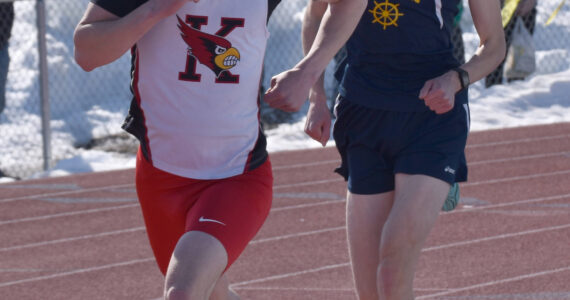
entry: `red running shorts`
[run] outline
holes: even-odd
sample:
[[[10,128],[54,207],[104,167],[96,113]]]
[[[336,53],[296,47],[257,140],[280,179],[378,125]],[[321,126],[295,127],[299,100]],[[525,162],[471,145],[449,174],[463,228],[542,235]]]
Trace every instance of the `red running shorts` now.
[[[165,172],[154,167],[145,159],[139,149],[136,166],[136,187],[150,243],[161,272],[165,275],[172,254],[179,239],[184,233],[191,231],[200,231],[211,235],[219,240],[225,248],[228,256],[227,270],[239,256],[261,227],[268,215],[271,207],[273,178],[269,159],[263,164],[255,169],[233,177],[213,180],[199,180],[182,177]]]

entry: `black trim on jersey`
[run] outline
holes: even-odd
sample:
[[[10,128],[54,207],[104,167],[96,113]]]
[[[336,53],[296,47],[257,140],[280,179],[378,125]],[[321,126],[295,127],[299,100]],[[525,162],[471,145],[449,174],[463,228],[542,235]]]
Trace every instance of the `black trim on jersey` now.
[[[148,162],[152,162],[149,150],[149,146],[146,140],[147,132],[146,128],[144,124],[144,118],[142,110],[138,104],[136,99],[133,96],[128,114],[125,119],[122,125],[122,129],[136,137],[139,141],[143,155]]]
[[[149,0],[90,0],[91,2],[113,14],[119,17],[124,17],[137,8]]]
[[[281,1],[282,0],[268,0],[268,8],[267,21],[269,21],[269,19],[272,13],[277,6]]]
[[[264,133],[260,126],[258,138],[255,145],[253,150],[250,152],[248,161],[245,167],[246,171],[250,171],[255,169],[262,165],[266,161],[268,157],[268,153],[266,149],[267,141]]]
[[[138,99],[136,99],[136,94],[134,88],[135,69],[136,63],[135,64],[136,56],[136,45],[131,52],[131,86],[130,88],[133,95],[130,106],[129,111],[121,127],[122,129],[136,137],[139,141],[143,155],[148,162],[152,162],[150,153],[149,149],[150,150],[147,138],[147,129],[145,125],[145,121],[144,114],[141,107],[140,107]]]
[[[0,3],[0,49],[5,47],[8,42],[10,38],[14,20],[14,8],[12,2],[8,2],[6,3]]]

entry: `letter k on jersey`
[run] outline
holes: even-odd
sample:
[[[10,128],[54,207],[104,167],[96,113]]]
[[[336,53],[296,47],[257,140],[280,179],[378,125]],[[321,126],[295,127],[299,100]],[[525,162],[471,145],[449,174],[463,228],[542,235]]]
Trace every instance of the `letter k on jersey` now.
[[[221,18],[221,28],[213,35],[201,31],[200,28],[208,23],[208,17],[187,15],[185,22],[178,16],[178,20],[182,38],[188,46],[188,51],[185,72],[179,72],[179,79],[184,81],[201,82],[201,74],[196,73],[196,66],[197,62],[207,67],[213,71],[216,76],[216,83],[239,83],[239,75],[232,74],[229,70],[235,66],[240,59],[240,53],[225,37],[231,33],[237,27],[244,27],[245,20],[240,18]]]

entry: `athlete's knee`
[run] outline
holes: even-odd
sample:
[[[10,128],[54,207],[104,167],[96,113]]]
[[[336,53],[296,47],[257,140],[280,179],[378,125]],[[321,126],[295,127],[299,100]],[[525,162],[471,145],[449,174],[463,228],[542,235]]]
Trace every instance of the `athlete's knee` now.
[[[381,299],[408,299],[408,296],[403,296],[409,294],[410,285],[413,280],[413,263],[416,259],[415,255],[417,255],[418,251],[404,246],[399,248],[391,246],[389,247],[385,246],[383,249],[381,246],[380,263],[377,269],[377,279],[378,291],[381,296]]]
[[[189,292],[184,289],[179,288],[175,287],[170,287],[166,289],[164,297],[165,300],[184,300],[191,299],[190,296],[191,296]]]
[[[172,287],[170,288],[168,288],[165,292],[164,299],[167,300],[189,299],[189,295],[184,289],[180,289]]]
[[[172,272],[171,269],[167,274],[165,284],[165,300],[181,300],[196,299],[203,300],[208,299],[210,292],[208,288],[208,285],[201,282],[201,278],[195,273],[185,274],[185,276],[175,276],[176,272]]]
[[[417,252],[422,246],[430,231],[432,225],[431,222],[425,222],[421,220],[422,216],[411,212],[403,212],[392,218],[386,223],[383,229],[381,242],[380,245],[380,257],[386,256],[409,255],[410,253]]]
[[[195,299],[204,300],[208,299],[207,291],[203,291],[198,288],[189,286],[185,287],[175,286],[166,287],[165,294],[165,300],[186,300]]]
[[[415,232],[415,230],[411,227],[406,228],[401,228],[396,232],[384,232],[380,245],[379,254],[380,262],[385,259],[398,260],[402,260],[416,252],[421,248],[422,240],[421,236]]]

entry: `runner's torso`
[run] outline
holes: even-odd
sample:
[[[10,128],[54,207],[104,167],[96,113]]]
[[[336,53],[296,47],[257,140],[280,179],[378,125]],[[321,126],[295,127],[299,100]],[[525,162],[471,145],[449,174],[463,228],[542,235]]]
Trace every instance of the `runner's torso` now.
[[[366,9],[355,31],[347,43],[347,68],[342,70],[341,94],[347,99],[369,107],[400,111],[422,111],[427,109],[422,101],[418,100],[418,94],[425,81],[434,78],[459,65],[453,56],[453,46],[451,40],[451,32],[455,18],[458,12],[459,0],[370,0]],[[466,93],[460,93],[457,100],[461,103],[467,103]]]
[[[266,160],[265,139],[259,128],[259,88],[266,43],[269,36],[266,25],[269,14],[279,1],[255,0],[244,1],[209,0],[185,4],[176,14],[161,21],[142,37],[133,48],[132,88],[134,95],[129,114],[123,127],[139,138],[145,155],[156,168],[181,176],[198,179],[209,179],[231,177],[258,166]],[[96,4],[119,16],[126,15],[145,1],[91,0]]]

